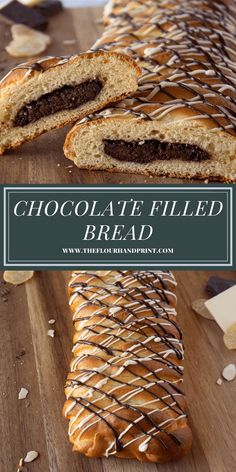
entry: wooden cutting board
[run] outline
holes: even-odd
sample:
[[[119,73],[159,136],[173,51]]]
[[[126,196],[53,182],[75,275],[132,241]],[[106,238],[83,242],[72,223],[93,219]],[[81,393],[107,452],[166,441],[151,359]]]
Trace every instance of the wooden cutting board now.
[[[13,152],[9,152],[1,158],[1,164],[0,183],[61,184],[109,184],[170,183],[186,183],[186,180],[148,177],[139,175],[120,174],[92,171],[82,171],[75,167],[72,162],[65,158],[63,152],[63,144],[70,125],[62,129],[53,131],[45,135]],[[48,30],[53,42],[44,54],[48,55],[66,55],[88,50],[103,31],[102,20],[102,8],[78,8],[76,9],[66,9],[51,20]],[[9,25],[5,24],[0,17],[0,79],[17,63],[16,58],[11,58],[6,52],[4,48],[10,41],[11,37]],[[65,39],[75,41],[73,44],[64,44]],[[23,62],[23,58],[17,62]],[[198,182],[194,180],[189,182]]]
[[[236,362],[236,351],[229,351],[224,347],[222,333],[214,321],[207,320],[194,314],[190,307],[192,301],[204,295],[203,288],[211,272],[175,272],[178,283],[178,306],[179,320],[184,333],[186,358],[185,367],[185,387],[187,398],[190,422],[193,432],[193,447],[191,453],[181,461],[165,465],[143,464],[134,461],[111,459],[98,460],[85,458],[73,452],[67,436],[67,421],[62,417],[61,412],[64,400],[64,385],[71,357],[72,339],[72,318],[67,303],[66,284],[69,274],[65,272],[37,272],[31,281],[24,285],[16,287],[0,283],[0,331],[1,335],[0,352],[0,442],[1,446],[0,465],[0,472],[16,472],[19,460],[30,450],[37,450],[40,455],[36,461],[28,465],[28,472],[116,472],[234,472],[236,461],[236,380],[232,382],[224,381],[220,387],[216,383],[225,365]],[[48,337],[47,332],[51,327],[47,321],[53,318],[57,320],[53,327],[56,331],[55,339]],[[24,400],[18,400],[18,394],[22,386],[29,390],[29,396]],[[219,272],[215,274],[229,278],[236,278],[235,272]]]

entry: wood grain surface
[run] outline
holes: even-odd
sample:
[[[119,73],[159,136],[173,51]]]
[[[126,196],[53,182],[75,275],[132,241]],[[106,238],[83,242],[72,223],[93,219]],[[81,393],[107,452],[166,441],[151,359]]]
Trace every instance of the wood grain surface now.
[[[203,288],[211,272],[175,272],[178,283],[178,308],[179,320],[184,333],[186,362],[185,363],[185,389],[188,403],[189,419],[193,432],[193,447],[191,453],[179,462],[162,465],[149,464],[142,465],[135,461],[111,459],[98,460],[85,458],[73,452],[67,436],[68,423],[62,416],[61,412],[64,400],[64,385],[71,357],[72,339],[72,318],[68,306],[66,290],[66,282],[70,273],[49,271],[36,273],[33,279],[24,285],[16,287],[8,284],[0,283],[0,382],[1,386],[0,401],[0,442],[1,446],[0,465],[0,472],[16,472],[19,459],[32,449],[39,452],[39,459],[28,465],[27,472],[111,472],[189,472],[234,472],[236,460],[236,380],[232,382],[224,381],[221,386],[215,384],[225,365],[236,361],[236,351],[229,351],[224,347],[222,333],[215,322],[200,317],[191,310],[191,302],[205,294]],[[47,334],[48,329],[53,328],[47,323],[50,318],[57,319],[55,324],[56,336],[51,339]],[[29,390],[29,396],[24,400],[18,400],[18,394],[22,386]],[[236,278],[235,272],[220,272],[217,274],[228,278]]]
[[[13,184],[17,183],[58,184],[111,184],[168,183],[186,183],[186,180],[176,179],[171,179],[164,177],[150,177],[139,175],[121,174],[104,172],[80,170],[64,157],[63,150],[63,144],[70,125],[62,129],[52,131],[25,145],[13,152],[9,152],[5,155],[0,157],[1,163],[0,183]],[[101,22],[102,8],[78,8],[76,9],[66,9],[51,20],[48,30],[53,42],[44,54],[48,55],[66,55],[88,50],[101,33],[103,27]],[[17,63],[16,59],[9,56],[3,47],[11,41],[10,27],[0,19],[0,79]],[[75,40],[75,44],[63,44],[64,40]],[[197,182],[195,179],[188,182]],[[18,62],[23,62],[23,59]]]

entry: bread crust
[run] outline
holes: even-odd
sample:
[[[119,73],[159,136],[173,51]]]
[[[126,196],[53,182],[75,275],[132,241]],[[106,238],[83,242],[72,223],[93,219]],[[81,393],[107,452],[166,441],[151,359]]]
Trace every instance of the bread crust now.
[[[133,174],[156,175],[176,178],[195,179],[210,181],[218,181],[228,183],[236,181],[236,161],[230,162],[228,165],[224,164],[218,164],[217,161],[212,161],[209,166],[208,162],[204,163],[195,163],[195,167],[185,164],[184,172],[175,162],[168,161],[168,166],[167,168],[161,167],[161,163],[152,163],[141,166],[132,162],[120,162],[107,156],[102,162],[95,160],[82,159],[82,154],[76,155],[77,143],[82,147],[84,137],[91,139],[99,128],[107,128],[107,132],[101,133],[104,139],[112,138],[109,129],[112,128],[116,131],[121,126],[123,127],[124,117],[120,116],[101,118],[100,114],[92,115],[92,119],[86,117],[83,122],[78,122],[68,133],[64,145],[64,153],[66,157],[74,162],[80,169],[95,170],[104,170],[110,173],[123,172]],[[221,141],[223,138],[227,144],[229,139],[232,144],[232,137],[221,131]],[[196,139],[195,131],[198,127],[201,128],[201,123],[192,122],[192,132]],[[188,143],[188,140],[181,135],[181,127],[178,136],[178,142]],[[147,124],[144,120],[140,119],[135,123],[141,128]],[[214,133],[207,135],[205,141],[210,144]],[[125,119],[130,122],[128,130],[134,127],[132,118],[125,118]],[[137,132],[137,139],[142,140],[145,134],[145,130],[143,133]],[[159,129],[159,134],[163,136],[166,131],[165,127]],[[97,145],[96,149],[100,150],[101,146]],[[152,130],[148,135],[152,137]],[[173,164],[170,171],[169,164]],[[97,138],[97,143],[101,138]],[[223,156],[226,154],[220,152]],[[158,170],[155,169],[157,164]],[[196,145],[196,141],[192,142]],[[95,156],[97,151],[94,151]],[[156,135],[158,138],[158,131]]]
[[[186,405],[181,386],[182,381],[183,355],[182,335],[176,319],[176,298],[175,291],[176,283],[172,274],[167,271],[79,271],[73,273],[69,285],[69,293],[75,331],[71,371],[68,376],[65,389],[67,399],[63,411],[64,416],[69,419],[69,437],[75,451],[90,457],[115,456],[121,458],[134,458],[142,462],[164,462],[179,459],[186,454],[191,446],[192,436],[186,417]]]

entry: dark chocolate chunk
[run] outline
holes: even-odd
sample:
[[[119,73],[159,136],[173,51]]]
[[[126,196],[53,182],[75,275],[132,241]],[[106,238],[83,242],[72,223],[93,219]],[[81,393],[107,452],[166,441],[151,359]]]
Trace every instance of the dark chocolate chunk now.
[[[162,160],[179,159],[189,161],[203,161],[209,159],[209,154],[195,145],[180,143],[172,143],[162,142],[156,139],[154,139],[143,141],[132,141],[130,142],[122,140],[108,140],[104,140],[104,149],[106,154],[121,161],[125,161],[141,163],[145,164],[157,160]]]
[[[219,294],[233,286],[236,285],[236,280],[229,279],[225,279],[220,277],[215,276],[211,276],[208,281],[205,288],[207,293],[211,297],[215,296]]]
[[[61,1],[57,0],[46,0],[44,1],[43,1],[38,5],[34,7],[34,10],[37,11],[44,16],[48,18],[58,13],[63,10],[63,6]]]
[[[40,12],[35,10],[34,8],[30,8],[22,4],[16,0],[12,0],[6,5],[0,8],[0,14],[6,18],[14,23],[23,24],[33,28],[40,29],[44,29],[47,25],[48,21]]]
[[[63,110],[71,110],[93,99],[98,95],[102,88],[102,82],[98,79],[89,81],[76,85],[65,85],[61,88],[53,91],[42,96],[38,99],[22,107],[17,114],[14,122],[15,126],[24,126],[34,122],[43,117],[48,116]]]

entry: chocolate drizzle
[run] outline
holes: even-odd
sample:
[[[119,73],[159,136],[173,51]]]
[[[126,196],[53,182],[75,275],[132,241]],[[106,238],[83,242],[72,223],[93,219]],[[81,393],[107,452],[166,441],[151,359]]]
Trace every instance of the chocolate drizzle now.
[[[169,426],[186,418],[182,392],[178,385],[182,382],[183,369],[182,365],[183,355],[182,334],[176,322],[176,298],[174,291],[176,284],[170,271],[99,271],[95,272],[81,271],[73,274],[69,285],[70,293],[70,304],[74,314],[73,319],[76,331],[73,351],[74,357],[71,364],[71,371],[66,384],[66,414],[70,419],[69,435],[77,440],[88,430],[95,428],[99,422],[104,423],[112,435],[112,440],[104,455],[117,454],[134,442],[138,441],[138,447],[145,443],[148,447],[157,443],[163,450],[167,450],[173,442],[177,448],[183,443]]]

